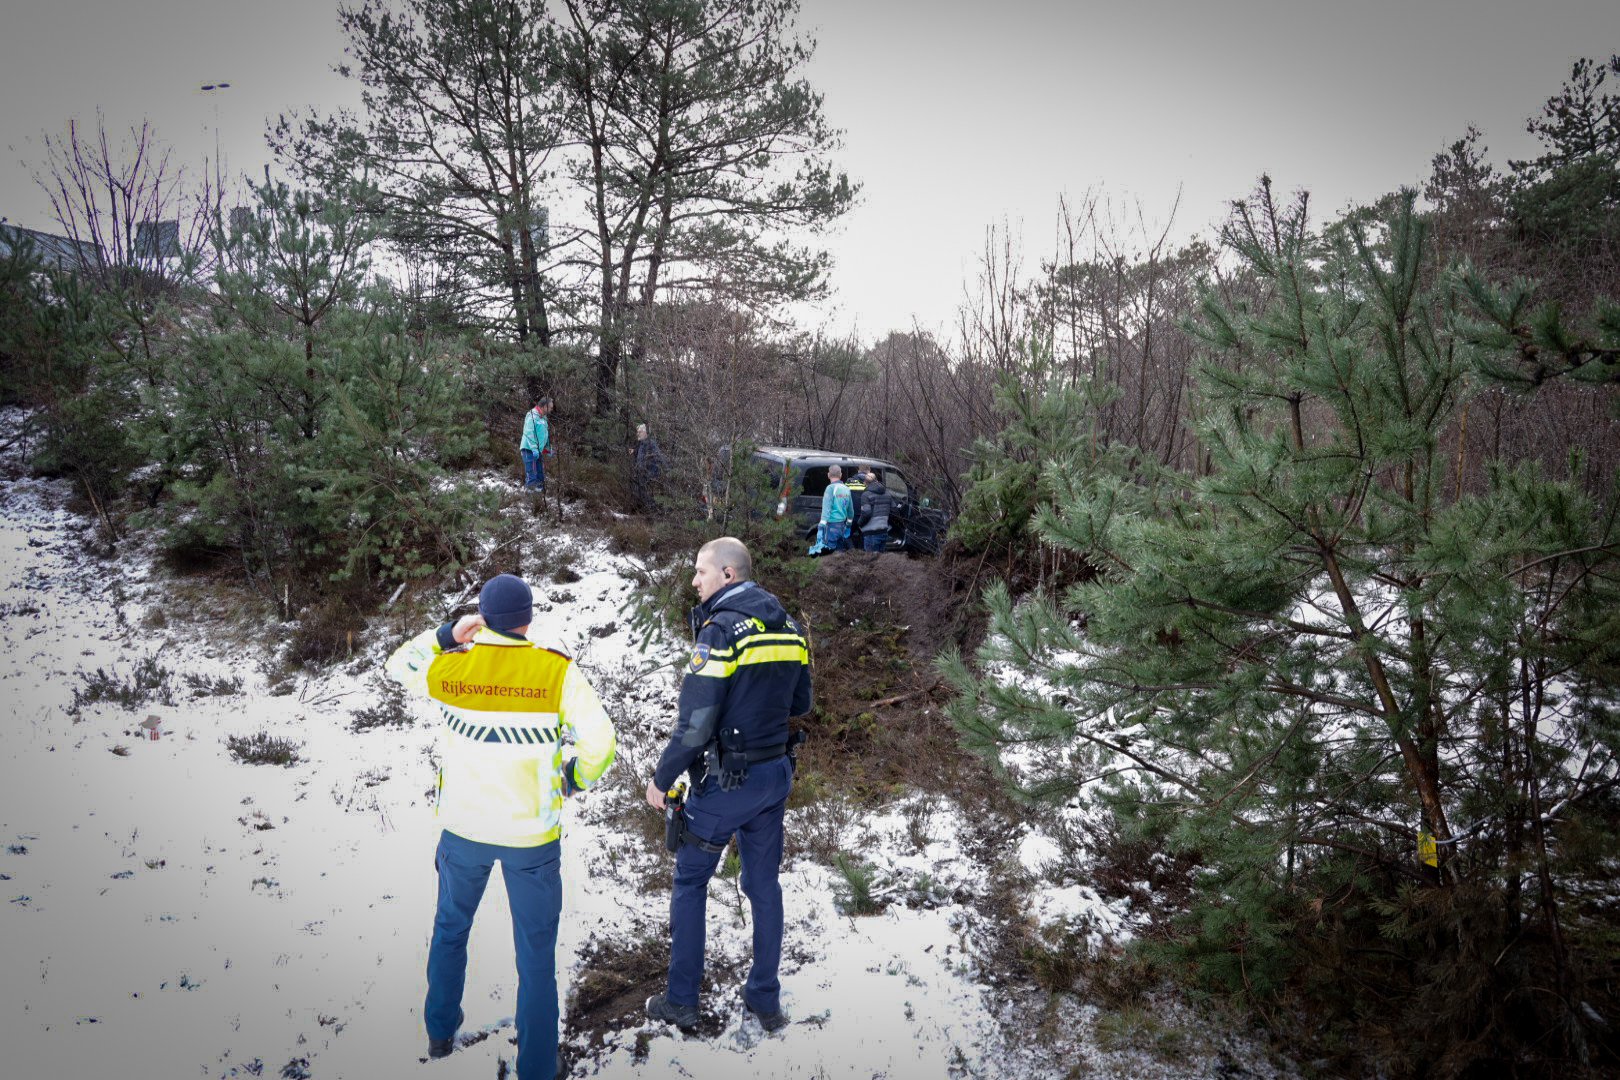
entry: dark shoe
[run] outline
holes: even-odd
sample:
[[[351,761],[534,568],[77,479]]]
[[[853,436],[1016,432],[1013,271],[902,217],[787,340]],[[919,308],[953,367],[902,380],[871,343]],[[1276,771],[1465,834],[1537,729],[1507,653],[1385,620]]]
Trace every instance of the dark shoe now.
[[[745,1007],[749,1013],[753,1015],[767,1033],[773,1033],[782,1029],[790,1022],[787,1014],[779,1009],[773,1012],[765,1013],[757,1010],[745,1001]]]
[[[440,1059],[448,1056],[454,1048],[454,1036],[442,1039],[428,1039],[428,1055],[430,1059]]]
[[[694,1005],[680,1005],[670,1002],[665,994],[659,994],[649,998],[646,1004],[647,1017],[651,1020],[661,1022],[672,1023],[683,1031],[693,1029],[699,1022],[699,1008]]]

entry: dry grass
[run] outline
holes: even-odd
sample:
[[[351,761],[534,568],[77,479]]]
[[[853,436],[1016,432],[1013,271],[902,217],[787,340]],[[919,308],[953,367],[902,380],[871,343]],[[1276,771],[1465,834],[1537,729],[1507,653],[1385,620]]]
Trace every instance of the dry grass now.
[[[365,626],[364,618],[352,603],[342,597],[330,597],[302,611],[288,644],[287,662],[300,667],[313,668],[352,658],[362,642]]]

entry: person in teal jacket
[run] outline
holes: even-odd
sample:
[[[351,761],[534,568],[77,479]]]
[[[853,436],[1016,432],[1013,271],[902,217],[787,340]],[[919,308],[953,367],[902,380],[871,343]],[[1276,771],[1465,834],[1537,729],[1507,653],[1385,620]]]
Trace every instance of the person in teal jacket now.
[[[819,554],[825,551],[848,550],[854,509],[853,496],[848,486],[842,482],[842,471],[840,466],[834,465],[828,468],[828,484],[824,492],[817,543],[810,553]]]
[[[552,406],[552,398],[544,397],[539,399],[526,415],[520,445],[520,453],[523,459],[525,475],[525,489],[543,491],[545,486],[543,459],[549,452],[549,425],[548,416]]]

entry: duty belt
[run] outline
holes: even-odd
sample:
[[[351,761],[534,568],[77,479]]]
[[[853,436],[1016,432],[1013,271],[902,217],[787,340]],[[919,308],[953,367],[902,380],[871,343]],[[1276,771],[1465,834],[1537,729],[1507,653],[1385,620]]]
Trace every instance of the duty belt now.
[[[789,748],[789,743],[783,743],[770,746],[744,751],[742,756],[751,764],[773,760],[786,754]]]

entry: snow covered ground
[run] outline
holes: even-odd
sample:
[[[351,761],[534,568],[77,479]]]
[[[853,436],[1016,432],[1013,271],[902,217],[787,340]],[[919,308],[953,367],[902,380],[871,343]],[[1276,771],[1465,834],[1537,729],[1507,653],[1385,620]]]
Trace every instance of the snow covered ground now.
[[[462,1044],[448,1059],[427,1062],[419,1009],[434,895],[433,732],[427,710],[413,710],[408,723],[354,730],[357,714],[383,703],[377,679],[382,654],[414,627],[389,627],[352,660],[318,676],[284,674],[274,655],[290,627],[249,624],[127,542],[115,559],[90,555],[93,527],[67,509],[68,484],[29,478],[13,459],[0,490],[0,691],[10,713],[0,783],[0,1067],[6,1077],[501,1077],[512,1059],[515,977],[505,892],[494,874],[473,932]],[[576,1076],[646,1077],[1241,1076],[1274,1076],[1262,1050],[1224,1034],[1195,1030],[1173,1057],[1099,1046],[1091,1034],[1098,1010],[1070,998],[1029,1020],[983,967],[970,898],[983,893],[991,865],[964,851],[953,809],[918,796],[848,826],[852,843],[876,867],[879,898],[912,898],[864,918],[840,913],[841,875],[804,853],[789,859],[783,881],[789,911],[783,1002],[795,1023],[768,1038],[724,987],[704,1002],[708,1020],[700,1037],[630,1018],[621,1027],[575,1034],[566,1051]],[[621,752],[607,785],[571,806],[563,842],[565,905],[558,953],[563,999],[592,978],[592,957],[656,954],[664,942],[669,858],[629,822],[673,712],[680,642],[643,654],[621,609],[637,587],[624,559],[577,536],[549,536],[538,526],[534,543],[569,546],[570,582],[535,582],[546,615],[534,633],[568,642],[602,693],[620,730]],[[716,878],[710,900],[710,971],[742,971],[747,959],[746,908],[734,879]],[[1034,889],[1029,916],[1124,932],[1125,917],[1074,883]],[[226,740],[263,735],[294,743],[298,760],[288,767],[235,761]],[[144,667],[148,700],[83,700],[96,689],[131,685]],[[1035,837],[1016,851],[1035,870],[1052,849]],[[139,725],[152,716],[161,732],[154,742]],[[789,829],[815,825],[795,810]]]

